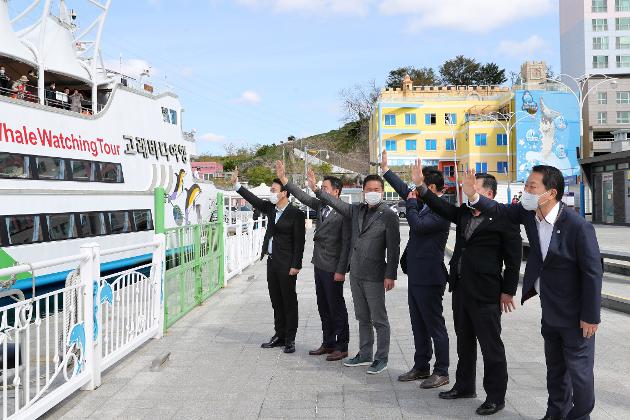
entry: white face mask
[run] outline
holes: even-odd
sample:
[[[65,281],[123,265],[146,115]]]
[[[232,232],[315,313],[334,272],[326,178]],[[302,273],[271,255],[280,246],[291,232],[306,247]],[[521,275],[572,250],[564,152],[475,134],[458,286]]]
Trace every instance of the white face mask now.
[[[279,193],[271,193],[271,194],[269,198],[270,202],[275,205],[276,204],[278,203],[279,199]]]
[[[523,191],[520,202],[525,210],[534,211],[538,209],[539,205],[539,199],[548,193],[549,191],[542,194],[538,195],[533,194],[526,191]]]
[[[367,204],[373,206],[379,204],[382,200],[382,193],[378,192],[365,192],[364,195],[364,199]]]
[[[0,74],[3,75],[5,74],[5,70],[3,68],[1,71],[0,69]]]

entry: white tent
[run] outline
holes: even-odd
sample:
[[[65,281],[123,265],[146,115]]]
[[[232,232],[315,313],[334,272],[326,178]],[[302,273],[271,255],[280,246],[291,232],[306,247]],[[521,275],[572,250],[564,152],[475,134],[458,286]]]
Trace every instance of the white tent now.
[[[36,67],[36,60],[33,52],[22,43],[14,32],[10,22],[8,6],[8,0],[0,0],[0,55],[2,56],[9,57],[13,59]]]
[[[259,197],[268,197],[270,194],[270,186],[269,186],[264,183],[262,183],[258,186],[250,189],[250,191],[254,194]]]

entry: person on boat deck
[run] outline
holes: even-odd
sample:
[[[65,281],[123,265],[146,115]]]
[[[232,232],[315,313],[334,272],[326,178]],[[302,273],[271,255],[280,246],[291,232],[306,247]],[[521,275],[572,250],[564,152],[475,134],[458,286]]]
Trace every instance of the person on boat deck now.
[[[27,91],[26,88],[26,84],[29,80],[26,76],[22,76],[21,78],[17,80],[13,83],[12,88],[13,93],[17,99],[24,99],[26,95]]]
[[[56,98],[56,86],[55,82],[51,82],[48,89],[47,89],[45,93],[46,99],[46,104],[49,106],[55,106]]]
[[[3,95],[7,95],[10,93],[11,87],[10,79],[6,73],[6,71],[4,67],[0,67],[0,94]]]
[[[75,89],[73,93],[70,97],[71,103],[70,101],[70,105],[71,111],[76,112],[81,112],[83,97],[83,96],[79,91]]]
[[[69,110],[70,108],[70,90],[69,88],[65,88],[63,92],[64,93],[64,97],[62,103],[62,108]]]

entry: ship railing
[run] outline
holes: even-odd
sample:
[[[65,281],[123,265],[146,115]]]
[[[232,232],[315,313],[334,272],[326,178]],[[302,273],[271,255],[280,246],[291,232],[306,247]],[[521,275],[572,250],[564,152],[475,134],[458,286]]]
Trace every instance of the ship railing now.
[[[0,280],[29,277],[35,286],[38,271],[58,268],[64,271],[74,266],[63,288],[39,295],[34,292],[27,298],[15,289],[1,289],[0,296],[4,297],[0,307],[0,347],[2,404],[0,410],[1,419],[38,418],[78,389],[92,390],[100,385],[102,372],[149,339],[162,337],[164,317],[162,296],[165,247],[164,235],[158,234],[152,242],[102,251],[97,243],[83,245],[78,254],[62,258],[0,269]],[[152,251],[151,263],[109,276],[100,277],[100,257],[147,249]],[[12,297],[15,301],[5,304]]]
[[[71,94],[56,90],[45,89],[44,104],[50,107],[76,112],[85,115],[92,115],[91,102],[88,100],[82,100],[80,106],[71,106]],[[0,87],[0,95],[9,97],[17,100],[21,100],[29,102],[38,103],[39,99],[37,93],[38,87],[30,84],[22,83],[23,88],[17,87],[15,89],[12,87],[6,88]]]

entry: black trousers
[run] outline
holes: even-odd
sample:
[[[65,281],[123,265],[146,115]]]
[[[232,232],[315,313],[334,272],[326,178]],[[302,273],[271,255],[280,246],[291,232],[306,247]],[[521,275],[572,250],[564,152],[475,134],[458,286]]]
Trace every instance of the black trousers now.
[[[496,403],[504,403],[508,380],[507,365],[504,346],[501,337],[501,313],[499,297],[496,304],[486,304],[469,297],[460,285],[453,293],[453,310],[455,329],[457,337],[457,347],[458,361],[454,388],[462,393],[474,393],[476,388],[477,339],[479,341],[484,363],[484,371],[483,386],[487,395],[486,401]]]
[[[564,417],[568,420],[589,419],[595,403],[594,384],[594,369],[595,337],[584,338],[580,328],[559,328],[548,326],[543,320],[541,330],[544,341],[544,347],[547,369],[547,387],[549,396],[548,401],[547,414]]]
[[[274,319],[275,335],[288,341],[295,341],[298,324],[298,303],[296,291],[296,284],[297,276],[289,276],[289,269],[280,269],[275,268],[270,258],[268,258],[267,267],[267,279],[269,294],[273,309],[274,315]]]
[[[448,376],[449,360],[449,340],[444,318],[442,302],[445,286],[435,285],[431,286],[410,286],[408,290],[408,302],[415,347],[414,362],[414,368],[423,371],[430,371],[430,362],[433,355],[433,345],[435,349],[435,361],[433,373],[443,376]]]
[[[343,293],[344,282],[338,282],[334,281],[334,273],[325,271],[314,266],[315,282],[318,309],[320,316],[323,335],[323,347],[330,348],[343,352],[347,352],[349,339],[349,326],[347,309]]]

